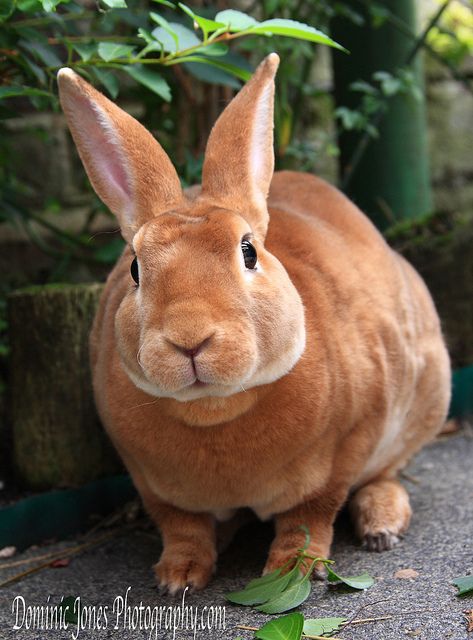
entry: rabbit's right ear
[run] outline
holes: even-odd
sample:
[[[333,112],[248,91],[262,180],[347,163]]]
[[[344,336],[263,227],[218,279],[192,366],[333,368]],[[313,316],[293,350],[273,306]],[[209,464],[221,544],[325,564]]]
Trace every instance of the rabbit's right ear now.
[[[137,230],[147,221],[159,213],[172,207],[182,200],[183,195],[178,176],[170,160],[159,144],[147,130],[136,120],[105,97],[69,68],[62,68],[58,74],[60,101],[76,146],[90,180],[98,196],[118,218],[124,238],[130,243]]]

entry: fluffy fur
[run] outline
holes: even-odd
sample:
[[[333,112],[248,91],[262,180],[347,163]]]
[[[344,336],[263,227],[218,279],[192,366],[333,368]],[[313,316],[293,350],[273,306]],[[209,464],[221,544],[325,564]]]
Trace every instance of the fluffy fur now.
[[[328,557],[335,515],[349,497],[357,533],[370,549],[391,548],[407,528],[411,513],[407,495],[395,476],[419,448],[434,437],[444,423],[450,396],[450,367],[436,312],[424,283],[411,266],[390,249],[369,220],[340,192],[314,176],[292,172],[273,173],[272,128],[274,77],[279,59],[272,53],[222,114],[209,137],[201,188],[182,194],[174,169],[158,143],[139,124],[69,70],[59,73],[60,97],[79,152],[98,194],[115,211],[129,245],[108,279],[90,338],[95,398],[104,425],[124,461],[151,517],[162,533],[164,551],[155,569],[159,583],[173,592],[186,586],[205,587],[217,562],[215,523],[242,507],[250,507],[261,519],[275,518],[276,533],[266,565],[267,572],[281,565],[302,545],[302,523],[311,530],[311,553]],[[259,254],[256,270],[246,269],[241,252],[241,238],[249,238]],[[137,288],[129,273],[134,253],[139,263],[140,282]]]

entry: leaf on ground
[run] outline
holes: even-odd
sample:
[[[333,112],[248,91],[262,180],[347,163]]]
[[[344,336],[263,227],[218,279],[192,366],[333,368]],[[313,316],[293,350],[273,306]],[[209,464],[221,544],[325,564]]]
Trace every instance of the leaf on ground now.
[[[260,640],[300,640],[301,638],[304,624],[304,616],[300,613],[293,613],[268,622],[256,632],[254,637]]]
[[[335,573],[331,567],[327,566],[327,578],[329,582],[341,582],[352,588],[360,590],[366,589],[370,587],[374,584],[374,579],[370,575],[366,573],[356,576],[352,576],[344,577],[339,575]]]
[[[76,598],[73,596],[68,596],[63,598],[61,602],[60,607],[64,613],[64,620],[69,623],[73,624],[77,624],[78,620],[77,610],[75,608]]]
[[[325,618],[308,619],[304,621],[303,632],[305,636],[319,636],[337,631],[343,623],[347,622],[347,618],[335,617],[329,617]]]
[[[467,622],[467,632],[472,632],[473,630],[473,609],[471,609],[463,611],[464,617],[466,618]]]
[[[234,603],[249,606],[247,605],[263,604],[276,597],[283,592],[288,586],[291,580],[298,573],[298,568],[296,567],[284,575],[277,574],[272,578],[273,574],[269,574],[272,579],[263,580],[269,576],[263,576],[259,583],[251,582],[243,590],[227,594],[226,596],[229,601]]]
[[[468,576],[464,576],[453,578],[453,582],[458,589],[459,590],[457,594],[459,596],[468,594],[473,592],[473,574]]]
[[[70,558],[59,558],[61,559],[57,559],[50,563],[50,567],[55,568],[63,568],[69,566],[70,562]]]
[[[307,599],[310,594],[311,588],[311,584],[308,576],[302,576],[301,574],[298,581],[291,585],[281,593],[260,606],[255,608],[263,613],[274,614],[283,613],[296,607],[303,603]]]
[[[398,579],[412,579],[418,577],[419,573],[415,570],[411,568],[405,568],[407,569],[402,569],[395,572],[394,577]]]

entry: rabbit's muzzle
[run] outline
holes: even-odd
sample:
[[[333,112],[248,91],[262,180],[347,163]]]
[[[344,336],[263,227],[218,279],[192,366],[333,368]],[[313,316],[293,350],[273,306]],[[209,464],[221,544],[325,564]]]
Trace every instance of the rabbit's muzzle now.
[[[145,333],[136,358],[137,368],[135,374],[149,385],[155,387],[153,395],[171,397],[184,400],[207,395],[227,396],[243,389],[246,381],[250,379],[257,366],[257,350],[256,339],[250,326],[245,326],[244,322],[229,320],[214,324],[206,322],[204,318],[194,318],[180,327],[166,324],[163,329],[150,328]]]

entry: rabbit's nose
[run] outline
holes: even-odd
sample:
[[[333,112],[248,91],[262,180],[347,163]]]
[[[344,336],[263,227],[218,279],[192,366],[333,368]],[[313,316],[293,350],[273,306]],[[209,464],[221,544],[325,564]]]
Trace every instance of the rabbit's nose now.
[[[194,346],[190,348],[180,345],[175,342],[168,340],[169,343],[179,351],[185,355],[190,358],[194,358],[208,343],[212,337],[212,334],[199,343]]]

